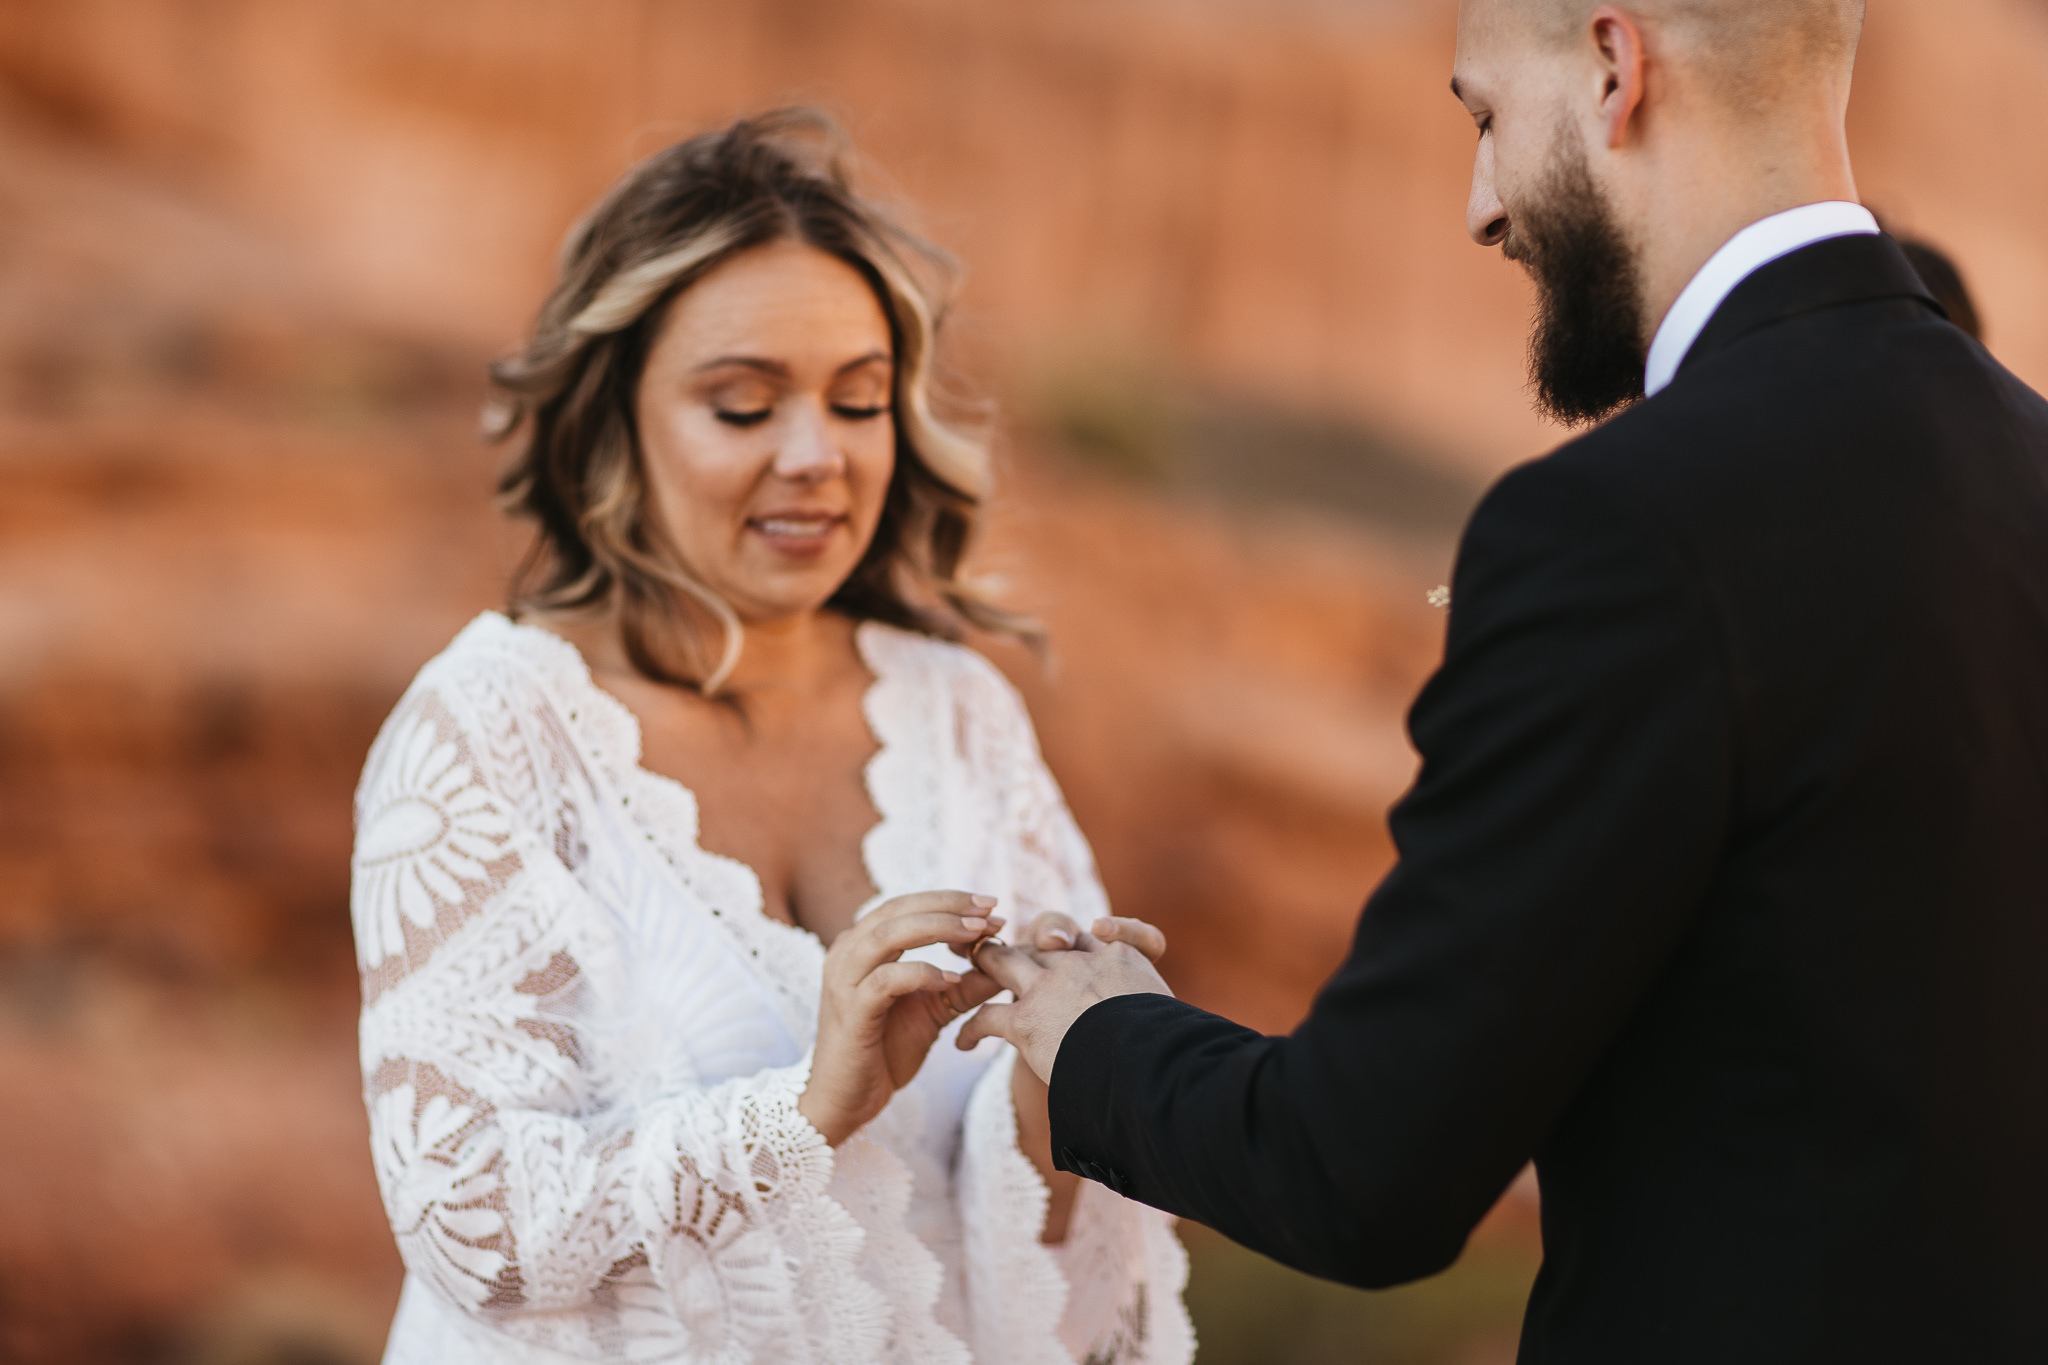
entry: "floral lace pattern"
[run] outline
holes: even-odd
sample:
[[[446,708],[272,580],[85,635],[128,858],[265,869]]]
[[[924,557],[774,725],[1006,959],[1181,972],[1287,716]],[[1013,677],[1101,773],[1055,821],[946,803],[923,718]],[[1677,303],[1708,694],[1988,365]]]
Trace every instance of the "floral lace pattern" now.
[[[1040,1246],[1045,1187],[1017,1147],[1005,1047],[957,1052],[948,1038],[879,1119],[833,1152],[795,1109],[807,1076],[824,950],[814,936],[766,917],[752,869],[701,848],[695,795],[640,766],[638,725],[559,637],[486,613],[423,671],[378,736],[359,789],[352,903],[364,990],[361,1048],[377,1175],[409,1276],[386,1359],[395,1362],[618,1360],[922,1365],[1191,1360],[1192,1338],[1179,1302],[1186,1268],[1167,1218],[1089,1186],[1065,1247]],[[938,885],[997,894],[1015,922],[1054,907],[1085,921],[1106,908],[1089,853],[1040,758],[1019,698],[989,664],[965,649],[868,623],[857,636],[874,679],[864,709],[880,746],[866,777],[880,820],[862,843],[878,899]]]

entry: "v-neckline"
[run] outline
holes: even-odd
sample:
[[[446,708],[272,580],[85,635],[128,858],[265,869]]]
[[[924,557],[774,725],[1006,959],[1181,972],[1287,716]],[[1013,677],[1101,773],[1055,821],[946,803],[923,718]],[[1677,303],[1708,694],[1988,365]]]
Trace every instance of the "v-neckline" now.
[[[617,756],[629,781],[667,791],[686,805],[691,817],[685,838],[669,833],[692,856],[742,874],[749,889],[749,910],[762,922],[798,933],[824,950],[826,946],[820,935],[792,918],[786,920],[767,914],[763,881],[757,869],[745,860],[710,849],[702,843],[702,803],[696,791],[679,779],[645,766],[643,731],[637,714],[621,699],[599,683],[578,646],[544,627],[506,619],[515,630],[531,630],[567,650],[575,659],[578,682],[614,712],[626,739],[626,752]],[[870,677],[859,702],[862,719],[876,748],[861,766],[861,783],[878,818],[862,832],[857,851],[873,894],[856,908],[852,922],[857,922],[890,895],[875,865],[872,850],[896,815],[882,798],[876,779],[878,768],[889,749],[889,741],[875,721],[878,696],[887,679],[868,638],[878,625],[871,621],[856,622],[854,637],[856,653]]]

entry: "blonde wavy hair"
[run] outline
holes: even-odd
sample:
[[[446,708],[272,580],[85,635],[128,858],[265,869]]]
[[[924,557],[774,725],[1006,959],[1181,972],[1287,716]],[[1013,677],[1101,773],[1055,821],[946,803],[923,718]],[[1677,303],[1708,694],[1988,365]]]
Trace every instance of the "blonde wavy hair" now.
[[[651,514],[633,404],[646,360],[673,299],[728,259],[770,243],[796,240],[844,260],[868,280],[887,318],[894,349],[895,465],[877,529],[861,560],[826,605],[846,614],[956,639],[966,625],[1033,639],[1033,624],[992,604],[960,574],[992,478],[988,449],[935,417],[930,395],[935,337],[955,274],[951,258],[854,192],[847,143],[833,119],[817,110],[784,108],[671,146],[632,168],[571,233],[563,249],[559,279],[523,349],[490,369],[496,392],[485,425],[494,440],[525,436],[499,479],[500,507],[536,524],[535,540],[512,584],[510,610],[517,617],[599,617],[615,613],[630,661],[646,676],[716,694],[738,661],[744,632],[733,609],[690,570]]]

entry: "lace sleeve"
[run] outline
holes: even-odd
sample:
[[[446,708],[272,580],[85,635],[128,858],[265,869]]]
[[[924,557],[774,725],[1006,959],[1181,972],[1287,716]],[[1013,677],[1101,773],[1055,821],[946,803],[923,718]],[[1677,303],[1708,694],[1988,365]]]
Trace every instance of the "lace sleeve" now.
[[[963,1133],[960,1187],[977,1361],[987,1365],[1031,1365],[1070,1361],[1088,1365],[1188,1365],[1194,1354],[1193,1332],[1182,1301],[1188,1265],[1168,1214],[1128,1201],[1099,1185],[1083,1182],[1064,1243],[1050,1248],[1039,1243],[1049,1196],[1037,1169],[1019,1148],[1010,1081],[1015,1053],[1007,1054],[981,1077],[970,1100]],[[1110,910],[1090,850],[1042,757],[1022,699],[991,667],[963,701],[980,716],[971,729],[984,737],[982,777],[1003,792],[1002,823],[1011,914],[1019,928],[1044,911],[1063,911],[1084,927]]]
[[[495,1332],[572,1354],[602,1356],[661,1337],[669,1359],[873,1360],[887,1331],[887,1307],[854,1273],[862,1232],[825,1193],[834,1156],[796,1109],[808,1062],[707,1086],[622,1084],[607,1076],[585,1022],[611,946],[587,891],[572,870],[580,836],[573,806],[543,801],[545,762],[520,743],[518,724],[484,706],[473,689],[419,685],[400,706],[373,750],[358,797],[352,904],[364,985],[361,1050],[379,1183],[407,1270],[437,1297]]]

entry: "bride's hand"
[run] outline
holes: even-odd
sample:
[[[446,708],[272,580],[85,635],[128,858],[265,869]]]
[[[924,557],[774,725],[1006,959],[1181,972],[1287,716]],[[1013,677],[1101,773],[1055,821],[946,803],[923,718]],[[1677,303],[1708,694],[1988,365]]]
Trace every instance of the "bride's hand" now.
[[[943,1027],[995,994],[999,988],[980,972],[949,972],[927,963],[899,961],[903,952],[941,942],[963,949],[994,932],[1004,921],[990,914],[995,900],[960,892],[928,892],[894,898],[865,915],[833,942],[825,959],[817,1041],[809,1080],[798,1102],[798,1111],[835,1147],[881,1112],[894,1093],[914,1077]]]

